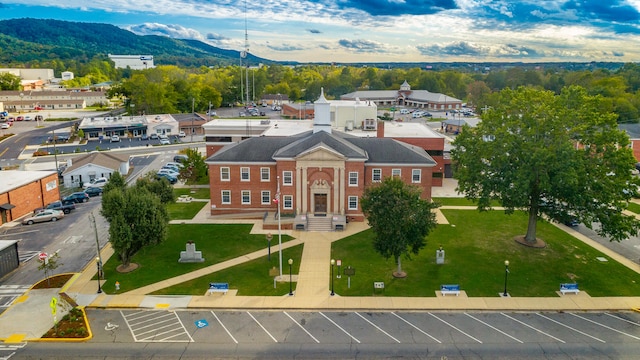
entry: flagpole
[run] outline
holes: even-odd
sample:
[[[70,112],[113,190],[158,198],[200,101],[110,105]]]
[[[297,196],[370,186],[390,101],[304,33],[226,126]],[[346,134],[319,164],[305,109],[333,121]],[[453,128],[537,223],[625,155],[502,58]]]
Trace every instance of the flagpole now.
[[[280,187],[279,176],[277,176],[277,196],[278,202],[277,200],[278,222],[278,231],[279,253],[279,274],[281,278],[282,276],[282,247],[281,226],[280,199],[281,196],[280,191]]]

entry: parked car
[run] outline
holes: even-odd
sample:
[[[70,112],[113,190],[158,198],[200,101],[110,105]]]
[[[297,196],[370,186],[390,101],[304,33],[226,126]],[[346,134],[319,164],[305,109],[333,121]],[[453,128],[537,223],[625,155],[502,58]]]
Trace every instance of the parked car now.
[[[149,138],[153,140],[155,140],[159,139],[159,137],[157,133],[154,133],[150,134]]]
[[[174,171],[170,169],[161,169],[156,172],[160,175],[169,175],[176,178],[179,176],[179,172]]]
[[[178,167],[176,168],[181,169],[185,166],[182,163],[178,162],[168,162],[164,165],[167,166]]]
[[[141,136],[141,140],[148,140],[149,138],[150,137],[146,134],[142,134]]]
[[[71,211],[76,209],[75,205],[70,202],[56,201],[47,205],[44,210],[59,210],[63,212],[65,214],[69,214]]]
[[[32,120],[31,116],[27,115],[24,117],[24,121],[30,121]]]
[[[110,142],[120,142],[120,138],[119,135],[112,135],[110,139]]]
[[[184,131],[180,131],[178,135],[180,137],[186,137],[186,133]]]
[[[35,223],[52,221],[54,222],[64,217],[64,213],[59,210],[47,209],[39,212],[32,216],[23,219],[22,223],[25,225],[31,225]]]
[[[84,191],[89,197],[93,197],[102,195],[103,191],[104,190],[100,187],[89,187],[84,190]]]
[[[156,173],[156,179],[160,180],[164,178],[165,179],[171,184],[173,184],[177,183],[177,177],[172,176],[168,174],[162,174],[158,173],[157,175]]]
[[[24,119],[24,117],[22,116],[17,116],[16,119],[16,121],[23,121]]]
[[[170,145],[171,143],[169,139],[167,138],[163,138],[165,139],[160,139],[160,145]]]
[[[217,116],[217,112],[212,110],[210,111],[208,111],[207,114],[209,116]]]
[[[63,197],[63,202],[70,202],[79,203],[88,202],[90,198],[88,194],[87,193],[83,191],[84,192],[76,192],[64,198]]]
[[[2,123],[0,126],[1,129],[8,129],[10,128],[10,124],[6,123]]]
[[[83,184],[83,188],[94,187],[103,187],[108,181],[108,179],[104,177],[100,177],[102,178],[95,178],[90,181],[91,182],[86,182]]]
[[[169,164],[166,164],[162,166],[162,169],[168,169],[172,170],[176,172],[179,172],[180,170],[181,169],[177,166]]]
[[[421,111],[416,111],[412,113],[412,118],[421,118],[423,116],[423,112]]]
[[[181,163],[186,161],[188,160],[188,156],[186,155],[180,154],[173,156],[173,161],[177,163]]]

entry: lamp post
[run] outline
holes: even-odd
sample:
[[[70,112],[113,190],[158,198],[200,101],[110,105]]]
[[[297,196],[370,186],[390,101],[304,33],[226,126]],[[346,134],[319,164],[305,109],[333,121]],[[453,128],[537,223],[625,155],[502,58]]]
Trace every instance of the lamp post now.
[[[98,273],[97,272],[98,278],[98,288],[97,292],[98,294],[102,293],[100,278],[101,266],[100,258],[98,257],[96,257],[96,261]]]
[[[22,103],[24,95],[25,94],[21,92],[19,95],[20,97],[20,110],[18,111],[20,114],[23,107]]]
[[[291,259],[288,259],[289,268],[290,282],[290,288],[289,295],[291,296],[293,295],[292,288],[292,269],[293,259],[289,258]]]
[[[335,295],[334,288],[333,270],[334,268],[335,263],[335,259],[331,259],[330,261],[331,269],[331,291],[330,295],[333,296]]]
[[[509,261],[507,260],[506,259],[504,263],[505,267],[505,279],[504,288],[503,297],[507,297],[509,296],[507,290],[507,282],[509,270]]]

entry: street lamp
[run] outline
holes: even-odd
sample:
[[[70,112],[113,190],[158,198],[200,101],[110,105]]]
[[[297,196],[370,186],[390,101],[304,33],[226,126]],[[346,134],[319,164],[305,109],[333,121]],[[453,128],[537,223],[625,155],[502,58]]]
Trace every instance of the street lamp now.
[[[509,261],[507,260],[506,259],[504,263],[505,267],[505,279],[504,288],[503,297],[507,297],[509,296],[507,290],[507,282],[509,270]]]
[[[333,272],[335,263],[335,259],[331,259],[330,261],[331,267],[331,291],[330,295],[333,296],[335,295],[334,289],[334,285]]]
[[[23,107],[22,102],[23,101],[24,93],[21,92],[19,95],[20,97],[20,110],[17,112],[21,113],[22,107]]]
[[[288,259],[289,268],[290,282],[290,288],[289,295],[291,296],[293,295],[292,288],[292,269],[293,259],[289,258],[291,259]]]
[[[98,289],[97,293],[99,294],[102,293],[101,285],[100,280],[101,265],[100,258],[98,257],[96,257],[96,261],[98,273],[97,272],[98,278]]]

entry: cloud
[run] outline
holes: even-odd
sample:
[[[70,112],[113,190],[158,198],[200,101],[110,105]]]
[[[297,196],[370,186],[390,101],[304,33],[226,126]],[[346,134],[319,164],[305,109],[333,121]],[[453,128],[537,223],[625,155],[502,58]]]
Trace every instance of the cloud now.
[[[441,45],[437,44],[433,45],[423,45],[417,46],[418,51],[423,55],[430,56],[444,56],[467,57],[487,57],[510,58],[536,58],[544,56],[540,52],[530,47],[520,46],[512,44],[483,45],[465,41],[459,41]]]
[[[314,34],[321,34],[322,32],[320,30],[314,29],[307,29],[308,32]]]
[[[267,45],[268,48],[273,50],[276,51],[282,52],[295,51],[305,50],[304,48],[300,46],[283,43],[283,44],[276,46],[271,45]]]
[[[361,39],[352,41],[350,40],[342,39],[337,42],[342,47],[350,50],[354,50],[359,53],[382,53],[387,51],[385,45],[374,41]]]
[[[580,17],[587,19],[591,19],[602,20],[608,22],[635,22],[640,20],[640,14],[636,8],[628,4],[626,0],[570,0],[565,3],[564,8],[575,12]]]
[[[180,25],[153,23],[146,23],[142,24],[129,26],[127,29],[139,35],[158,35],[181,39],[190,39],[205,40],[201,33],[196,30],[187,28]]]
[[[206,35],[206,39],[212,41],[223,41],[230,40],[230,38],[224,36],[216,33],[209,33]]]
[[[458,8],[454,0],[344,0],[335,2],[342,9],[358,9],[374,16],[388,16],[411,15],[422,15],[438,13],[444,10],[449,10]]]

